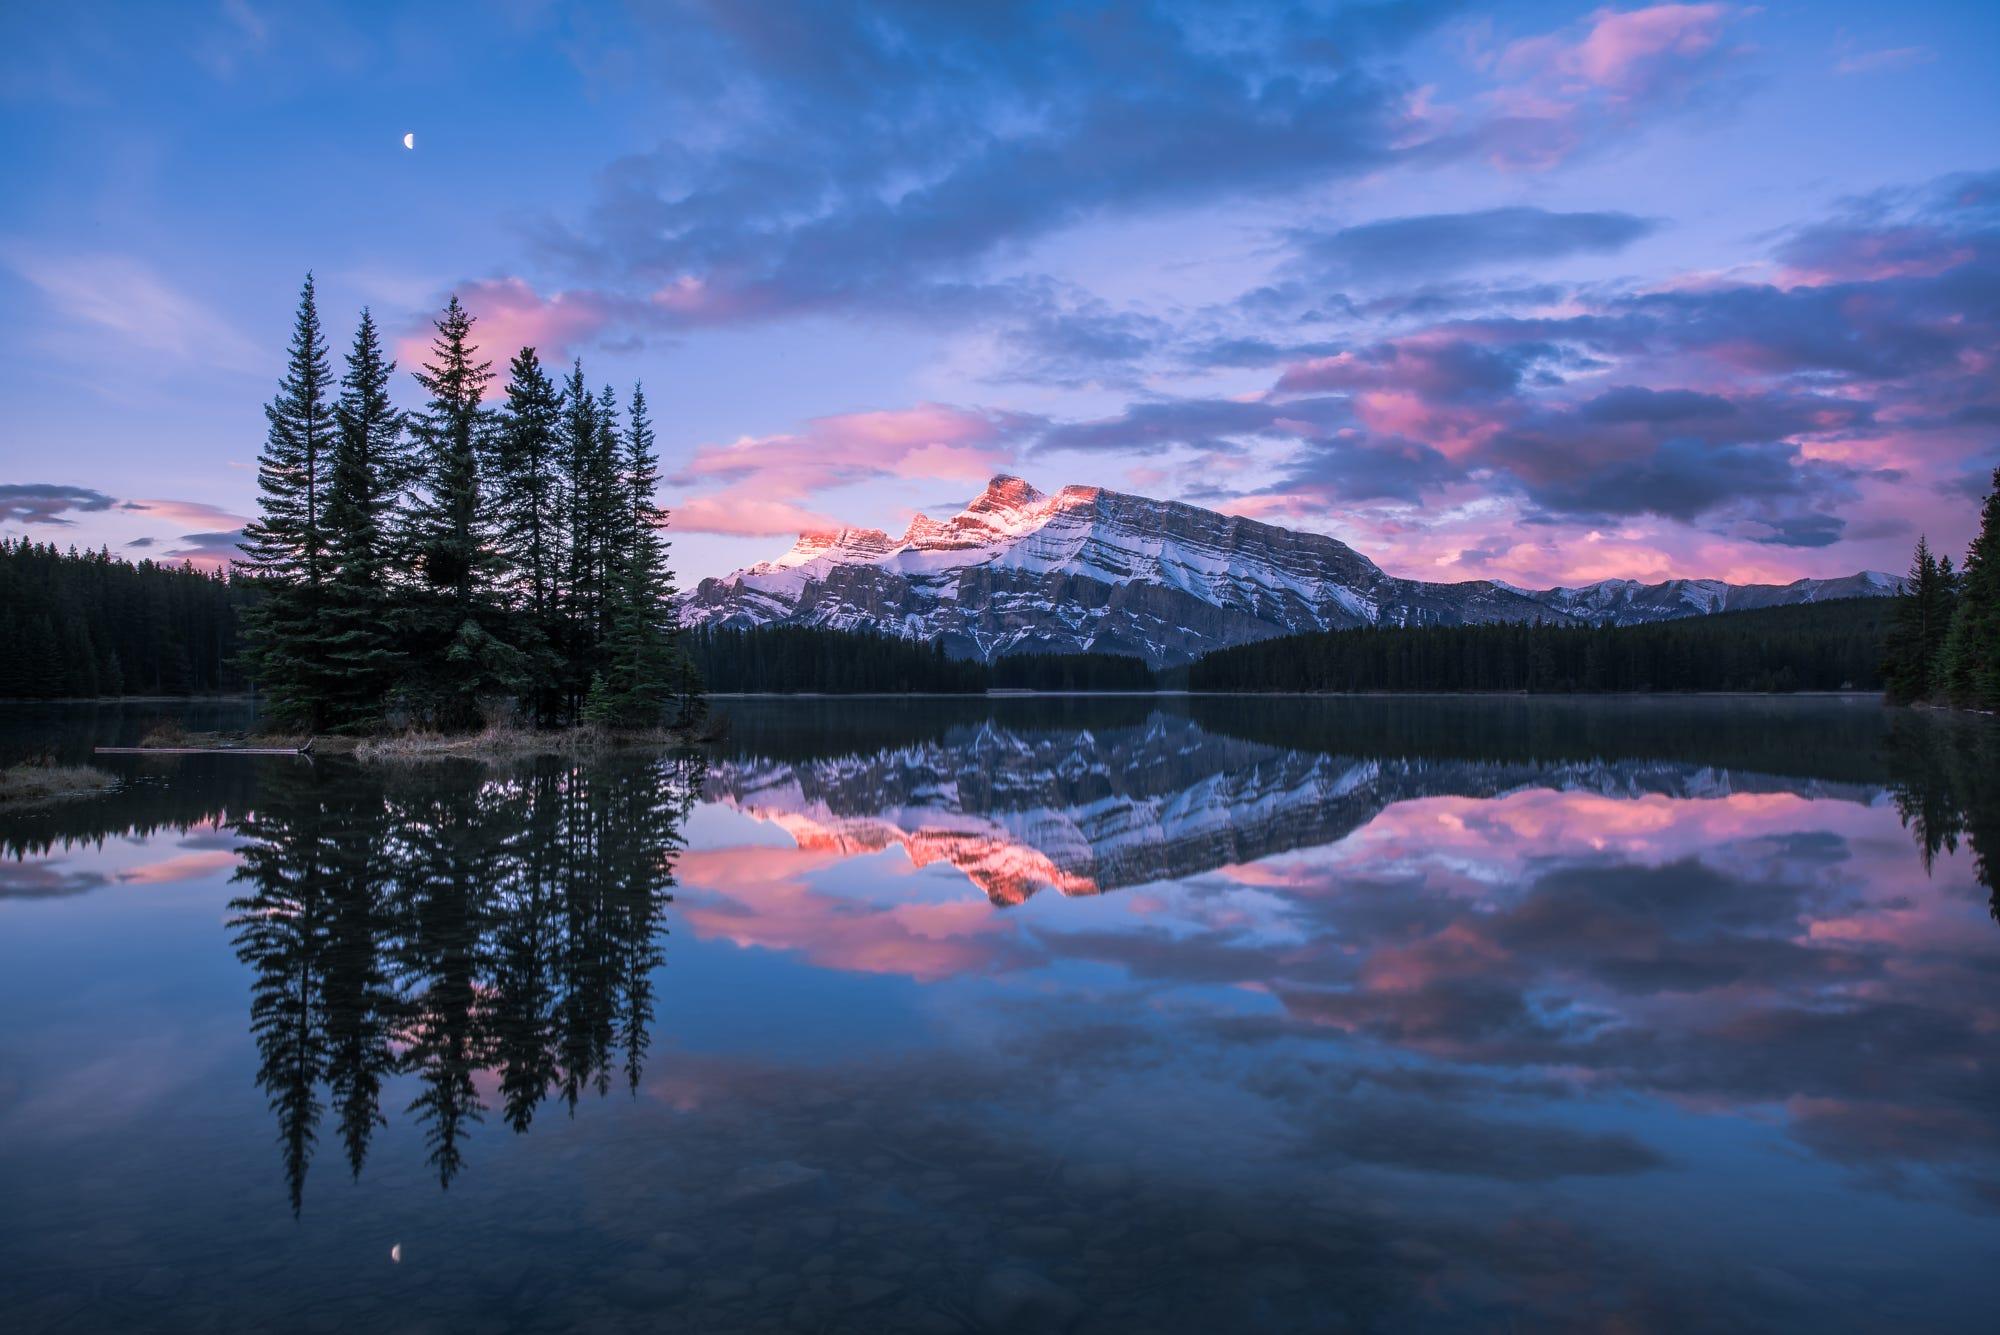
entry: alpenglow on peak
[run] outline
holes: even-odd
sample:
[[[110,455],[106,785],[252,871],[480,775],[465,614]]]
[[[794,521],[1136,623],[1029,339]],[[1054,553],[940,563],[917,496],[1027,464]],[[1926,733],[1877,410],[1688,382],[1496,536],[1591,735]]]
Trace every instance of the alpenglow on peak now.
[[[1647,585],[1625,580],[1536,591],[1484,580],[1439,584],[1393,577],[1339,540],[1188,505],[1076,484],[1046,494],[1016,475],[1001,473],[949,520],[918,514],[899,538],[872,527],[803,532],[785,555],[700,584],[682,599],[684,624],[737,628],[786,623],[870,632],[940,643],[954,656],[989,659],[1012,652],[1103,652],[1139,656],[1156,666],[1185,663],[1215,648],[1303,631],[1368,626],[1544,621],[1630,624],[1719,611],[1895,592],[1900,581],[1877,572],[1781,585],[1736,585],[1688,578]]]

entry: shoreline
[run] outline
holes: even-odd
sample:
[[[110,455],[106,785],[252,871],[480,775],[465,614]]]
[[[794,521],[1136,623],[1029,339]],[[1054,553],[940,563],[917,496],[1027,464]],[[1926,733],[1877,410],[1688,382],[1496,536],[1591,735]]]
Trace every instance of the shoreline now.
[[[1409,699],[1432,698],[1654,700],[1663,699],[1881,699],[1880,691],[1675,692],[1380,691],[1324,692],[1151,690],[1147,691],[1044,691],[1004,689],[974,692],[708,692],[708,700],[845,700],[868,699],[980,700],[1050,698],[1262,698],[1319,699]]]
[[[452,759],[505,760],[544,755],[569,758],[616,752],[687,749],[702,745],[702,738],[670,728],[629,732],[609,732],[586,725],[542,731],[509,727],[491,728],[469,734],[407,733],[355,738],[328,736],[313,739],[314,755],[350,757],[364,763]]]
[[[183,695],[114,696],[37,698],[21,697],[0,697],[0,706],[104,705],[111,704],[213,704],[256,703],[257,697],[247,693],[214,695]]]
[[[1931,710],[1944,713],[1986,715],[1989,711],[1919,702],[1906,705],[1890,705],[1877,690],[1794,691],[1668,691],[1532,692],[1516,690],[1402,691],[1286,691],[1161,689],[1151,690],[1039,690],[1004,688],[978,692],[820,691],[710,691],[706,697],[713,701],[750,700],[979,700],[1107,698],[1380,699],[1564,699],[1617,700],[1810,699],[1875,699],[1887,707]],[[76,697],[57,699],[0,698],[0,708],[100,705],[171,705],[256,704],[256,697],[248,695]],[[347,740],[329,735],[317,744],[323,754],[344,753],[351,748],[327,745]],[[441,738],[435,750],[466,749],[463,738]],[[531,734],[546,739],[584,730],[579,728]],[[388,739],[360,738],[363,745]]]

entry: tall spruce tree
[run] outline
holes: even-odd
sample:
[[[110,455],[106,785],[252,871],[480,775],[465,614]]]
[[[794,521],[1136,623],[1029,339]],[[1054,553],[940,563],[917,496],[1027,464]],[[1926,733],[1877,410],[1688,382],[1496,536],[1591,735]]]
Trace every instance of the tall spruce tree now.
[[[651,727],[666,722],[680,691],[685,688],[685,655],[676,641],[677,615],[673,574],[667,563],[667,545],[662,531],[667,513],[657,505],[658,465],[655,442],[642,387],[635,386],[622,441],[619,483],[623,512],[619,522],[620,540],[612,557],[608,621],[601,664],[594,674],[584,716],[593,723],[616,727]]]
[[[337,730],[360,731],[381,723],[385,705],[403,670],[403,655],[391,619],[394,588],[391,577],[398,501],[411,478],[403,415],[389,401],[388,386],[396,365],[387,359],[370,312],[364,309],[346,363],[336,415],[339,429],[326,504],[329,555],[333,568],[321,615],[327,658],[328,725]]]
[[[493,374],[471,341],[473,320],[454,295],[436,325],[431,360],[414,376],[430,397],[412,425],[422,449],[423,482],[411,511],[412,543],[424,585],[410,620],[418,669],[411,686],[417,703],[436,725],[450,730],[473,727],[481,720],[481,701],[515,692],[526,670],[522,654],[502,637],[503,622],[496,589],[505,564],[489,537],[491,514],[480,487],[479,466],[493,422],[481,400]]]
[[[1970,708],[2000,710],[2000,468],[1996,468],[1982,509],[1980,529],[1970,547],[1958,583],[1957,605],[1941,656],[1941,673],[1944,692],[1953,703]]]
[[[600,646],[609,635],[612,618],[613,584],[618,575],[620,551],[636,537],[626,489],[621,485],[620,458],[622,445],[617,397],[608,383],[601,388],[596,411],[598,437],[592,459],[592,504],[597,513],[594,526],[600,535],[595,574],[602,592],[598,601],[595,628],[595,640]]]
[[[491,485],[499,542],[513,566],[520,647],[527,656],[528,681],[526,685],[537,724],[556,722],[562,669],[559,647],[563,642],[559,613],[566,554],[563,548],[564,504],[562,433],[564,397],[548,377],[533,347],[523,347],[513,359],[498,431],[493,433]]]
[[[244,527],[245,566],[262,593],[247,619],[248,663],[264,694],[269,715],[279,724],[319,731],[327,718],[328,656],[320,614],[330,567],[326,515],[327,491],[337,433],[332,374],[316,305],[314,281],[310,273],[303,284],[285,371],[274,399],[266,406],[267,438],[259,459],[260,517]]]
[[[1952,617],[1956,580],[1947,560],[1941,564],[1928,546],[1927,537],[1920,536],[1904,592],[1899,596],[1896,619],[1886,643],[1883,668],[1886,691],[1892,702],[1905,703],[1930,699],[1942,685],[1941,655]]]
[[[563,686],[572,716],[584,697],[598,646],[597,632],[605,592],[601,576],[602,560],[611,540],[599,446],[601,439],[597,401],[588,389],[579,360],[565,381],[559,439],[564,477],[564,503],[567,526],[563,589],[560,601],[562,636],[559,646],[566,663]]]

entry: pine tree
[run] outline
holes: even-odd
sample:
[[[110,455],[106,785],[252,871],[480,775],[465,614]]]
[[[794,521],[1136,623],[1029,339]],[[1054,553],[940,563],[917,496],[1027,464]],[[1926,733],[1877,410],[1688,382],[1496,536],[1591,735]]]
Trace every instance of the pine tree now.
[[[563,686],[573,709],[584,699],[599,645],[598,631],[605,594],[601,568],[611,541],[606,475],[600,448],[604,434],[600,426],[597,400],[588,389],[578,361],[564,384],[560,438],[567,531],[561,611],[560,650],[566,662]]]
[[[267,440],[259,459],[260,517],[244,529],[245,567],[263,590],[250,618],[248,660],[265,694],[270,715],[281,724],[319,730],[326,717],[326,646],[321,638],[320,606],[329,569],[325,503],[336,433],[332,377],[316,305],[313,279],[309,273],[302,288],[285,374],[274,399],[266,406]]]
[[[642,388],[635,386],[623,439],[619,493],[622,504],[617,524],[620,536],[611,565],[611,592],[602,667],[594,676],[584,716],[593,723],[618,727],[658,726],[689,687],[687,676],[691,666],[676,640],[677,616],[673,575],[666,562],[667,545],[661,531],[667,515],[656,503],[658,472],[655,441]]]
[[[621,486],[620,469],[621,440],[618,405],[614,389],[607,383],[600,391],[596,413],[598,437],[592,457],[592,504],[596,512],[594,527],[600,536],[595,573],[601,590],[594,630],[596,642],[601,645],[611,632],[613,588],[619,574],[618,560],[626,545],[636,537],[625,489]]]
[[[1908,703],[1929,699],[1943,683],[1939,674],[1941,653],[1950,624],[1955,581],[1948,564],[1941,565],[1929,548],[1926,537],[1920,536],[1904,592],[1899,596],[1895,623],[1886,643],[1883,669],[1887,694],[1894,703]]]
[[[1958,582],[1957,605],[1940,658],[1944,691],[1952,702],[1964,707],[2000,710],[2000,468],[1996,468],[1982,509],[1980,529],[1969,550]]]
[[[483,503],[478,466],[492,422],[481,400],[492,375],[490,363],[478,361],[471,339],[473,320],[454,295],[436,325],[432,359],[414,376],[431,397],[412,425],[422,449],[422,484],[411,514],[412,544],[425,586],[410,619],[421,673],[412,686],[421,707],[440,728],[465,729],[480,722],[482,699],[515,691],[525,671],[523,656],[496,633],[501,620],[496,587],[505,565],[489,539],[490,509]]]
[[[402,650],[393,631],[391,570],[397,502],[409,478],[410,462],[404,440],[405,420],[389,401],[388,384],[396,366],[386,358],[370,313],[364,309],[347,361],[336,415],[339,427],[326,510],[333,571],[322,614],[328,659],[329,725],[336,729],[361,730],[381,722],[385,703],[403,669]]]
[[[564,513],[561,437],[564,399],[544,370],[533,347],[525,347],[512,359],[505,407],[493,439],[491,482],[498,540],[516,574],[521,647],[528,656],[530,692],[536,723],[551,724],[558,713],[557,694],[562,666],[557,649],[563,638],[557,621],[564,563],[562,544]]]

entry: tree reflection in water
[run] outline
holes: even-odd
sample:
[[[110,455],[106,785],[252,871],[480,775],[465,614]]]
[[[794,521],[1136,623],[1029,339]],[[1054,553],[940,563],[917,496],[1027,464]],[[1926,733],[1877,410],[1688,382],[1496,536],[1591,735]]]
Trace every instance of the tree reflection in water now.
[[[1990,910],[1995,921],[2000,923],[2000,729],[1990,719],[1924,711],[1899,711],[1891,727],[1888,748],[1891,788],[1900,817],[1918,843],[1927,873],[1939,852],[1954,853],[1963,839],[1973,857],[1976,877],[1991,893]]]
[[[238,879],[249,891],[231,902],[237,955],[255,971],[250,1014],[261,1061],[258,1079],[277,1118],[287,1188],[296,1214],[329,1099],[350,1172],[361,1173],[389,1079],[408,1075],[418,1090],[407,1110],[424,1128],[431,1163],[445,1187],[463,1166],[465,1140],[486,1111],[475,1076],[495,1072],[502,1116],[518,1133],[528,1130],[538,1105],[554,1095],[573,1109],[586,1090],[608,1093],[616,1066],[636,1090],[652,1021],[653,985],[682,823],[702,783],[701,761],[684,756],[575,765],[548,760],[504,773],[464,761],[395,769],[328,763],[269,774],[254,811],[233,827],[245,839]]]

